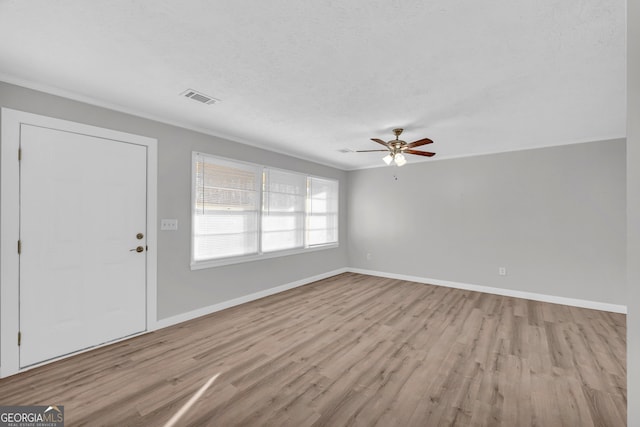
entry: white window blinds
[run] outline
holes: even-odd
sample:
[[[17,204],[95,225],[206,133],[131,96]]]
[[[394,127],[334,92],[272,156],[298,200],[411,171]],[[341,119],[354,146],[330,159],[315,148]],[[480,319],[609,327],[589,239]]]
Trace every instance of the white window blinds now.
[[[262,228],[262,251],[267,252],[304,247],[305,204],[306,194],[306,176],[291,172],[275,169],[265,168],[263,176]]]
[[[311,246],[324,245],[338,242],[338,181],[312,177],[308,177],[308,184],[307,211],[307,245]]]
[[[326,178],[311,177],[304,174],[221,158],[206,154],[193,152],[192,254],[191,267],[196,269],[301,252],[314,248],[338,246],[338,181]]]
[[[258,242],[261,177],[261,167],[224,160],[194,152],[194,197],[193,234],[193,260],[197,261],[252,254],[258,253]]]

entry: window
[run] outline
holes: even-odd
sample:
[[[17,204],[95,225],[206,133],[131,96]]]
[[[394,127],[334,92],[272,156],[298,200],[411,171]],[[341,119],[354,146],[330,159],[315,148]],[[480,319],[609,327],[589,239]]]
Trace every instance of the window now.
[[[263,175],[262,226],[262,251],[267,252],[304,247],[306,183],[307,176],[285,171],[270,169],[265,169]]]
[[[338,242],[338,182],[336,181],[312,177],[308,177],[307,218],[307,241],[309,246],[320,245]]]
[[[194,157],[193,224],[193,261],[198,261],[258,253],[261,170],[256,166],[215,159],[196,153]]]
[[[202,153],[193,153],[193,171],[192,268],[200,268],[302,252],[318,248],[338,246],[338,181],[325,178],[313,177],[294,172],[220,158]]]

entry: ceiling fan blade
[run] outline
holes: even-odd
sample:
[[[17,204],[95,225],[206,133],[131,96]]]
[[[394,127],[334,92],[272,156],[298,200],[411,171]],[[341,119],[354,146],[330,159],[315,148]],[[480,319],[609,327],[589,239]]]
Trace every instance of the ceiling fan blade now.
[[[416,155],[420,155],[430,157],[434,156],[436,153],[431,152],[427,152],[416,150],[405,150],[404,153],[412,154]]]
[[[425,138],[418,140],[407,145],[408,148],[412,148],[428,144],[433,143],[434,142],[430,139],[428,138]]]
[[[380,139],[375,138],[371,138],[371,140],[385,146],[386,147],[388,147],[388,144],[384,141]]]
[[[356,150],[356,152],[387,152],[390,150]]]

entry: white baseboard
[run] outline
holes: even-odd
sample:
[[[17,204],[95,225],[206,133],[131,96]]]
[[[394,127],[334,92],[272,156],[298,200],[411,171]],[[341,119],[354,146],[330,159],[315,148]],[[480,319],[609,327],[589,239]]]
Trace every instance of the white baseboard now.
[[[611,312],[627,314],[627,306],[570,298],[514,290],[470,284],[406,275],[355,268],[348,268],[347,271],[355,273],[364,274],[382,277],[434,285],[493,294],[512,297],[552,303]]]
[[[304,285],[343,273],[348,271],[347,267],[331,271],[278,286],[223,302],[170,317],[158,320],[155,325],[154,330],[160,329],[219,311],[241,304],[252,301]]]
[[[155,330],[167,327],[232,307],[241,304],[252,301],[327,278],[346,272],[350,272],[427,284],[499,295],[578,307],[627,314],[627,306],[542,294],[456,282],[392,273],[356,268],[342,268],[285,284],[202,308],[163,319],[158,320],[151,330]]]

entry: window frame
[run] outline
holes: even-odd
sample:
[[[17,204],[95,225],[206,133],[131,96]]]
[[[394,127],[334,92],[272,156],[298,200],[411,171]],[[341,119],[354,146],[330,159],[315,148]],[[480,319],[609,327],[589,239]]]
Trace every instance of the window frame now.
[[[281,168],[264,165],[210,154],[198,151],[192,151],[191,168],[191,200],[190,219],[191,223],[190,232],[190,270],[196,270],[274,258],[319,251],[339,247],[340,183],[338,179],[304,173]],[[246,255],[240,255],[204,260],[195,261],[195,233],[196,197],[196,165],[198,156],[203,156],[226,163],[230,162],[253,167],[258,167],[262,172],[260,176],[260,186],[258,206],[258,252]],[[303,247],[263,252],[262,243],[263,235],[263,207],[265,187],[265,170],[280,171],[305,176],[306,186],[303,237]],[[336,183],[337,197],[337,213],[338,221],[336,233],[337,241],[328,243],[309,246],[307,240],[307,217],[309,213],[307,207],[309,196],[309,178],[333,181]]]

